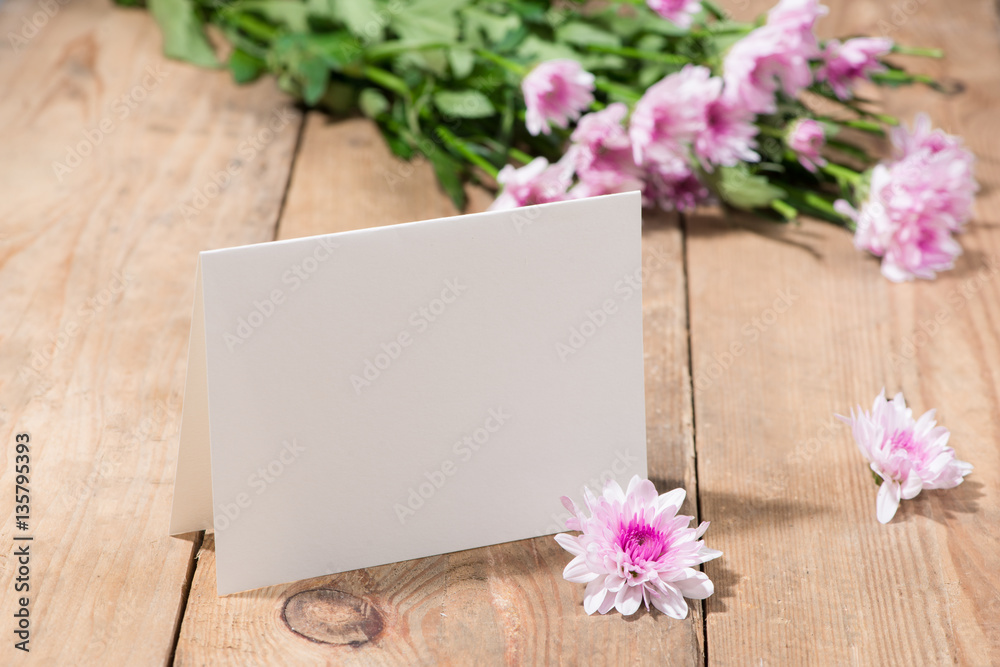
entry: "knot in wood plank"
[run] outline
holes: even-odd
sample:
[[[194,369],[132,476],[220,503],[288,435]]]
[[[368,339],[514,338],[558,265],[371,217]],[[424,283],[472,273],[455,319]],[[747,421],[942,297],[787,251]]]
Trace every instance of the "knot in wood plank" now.
[[[294,594],[286,600],[282,610],[282,618],[288,628],[296,634],[315,642],[338,645],[360,646],[377,637],[384,628],[383,618],[376,608],[364,600],[336,589],[316,588]]]

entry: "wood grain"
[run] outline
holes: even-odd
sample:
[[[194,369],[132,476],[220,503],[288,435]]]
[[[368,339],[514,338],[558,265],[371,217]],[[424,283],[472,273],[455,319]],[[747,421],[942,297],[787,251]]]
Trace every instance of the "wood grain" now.
[[[964,83],[966,93],[949,98],[918,88],[887,93],[888,110],[909,119],[918,110],[929,110],[937,124],[967,137],[979,157],[979,176],[985,188],[975,223],[961,239],[966,251],[957,268],[934,281],[895,286],[880,277],[877,260],[856,252],[846,231],[809,221],[784,233],[761,222],[705,214],[687,221],[698,468],[702,508],[726,556],[706,566],[718,589],[707,605],[708,659],[717,665],[858,664],[995,664],[1000,651],[1000,538],[995,527],[1000,513],[998,333],[1000,274],[990,263],[1000,249],[996,223],[998,143],[995,130],[998,82],[997,16],[992,2],[884,4],[868,0],[834,5],[822,24],[824,34],[881,34],[880,26],[900,24],[889,36],[908,44],[945,47],[949,58],[940,63],[908,58],[905,64]],[[893,523],[882,526],[875,519],[875,485],[848,432],[831,419],[859,402],[867,407],[883,385],[891,392],[902,390],[917,414],[935,406],[961,458],[975,463],[975,472],[958,489],[925,493],[903,504]],[[793,300],[790,306],[775,307],[783,292]],[[753,3],[746,13],[766,8],[771,3]],[[898,4],[914,11],[894,16]]]
[[[582,608],[583,587],[567,583],[560,576],[569,556],[548,537],[351,572],[219,598],[215,594],[214,544],[210,534],[202,547],[177,650],[177,664],[242,664],[250,655],[260,664],[529,664],[563,662],[570,664],[661,664],[666,655],[679,664],[701,664],[702,623],[699,604],[683,623],[645,611],[630,623],[615,617],[587,617]],[[450,215],[456,212],[437,188],[428,164],[407,165],[391,157],[373,125],[360,119],[333,123],[318,114],[309,115],[278,237],[287,238]],[[644,262],[650,270],[644,296],[648,446],[651,477],[663,488],[684,485],[692,494],[685,510],[693,515],[695,493],[683,267],[677,221],[658,216],[645,221]],[[297,623],[288,623],[288,610],[306,595],[309,609],[296,611]],[[483,192],[470,191],[474,207],[481,210],[490,202]]]
[[[264,240],[272,236],[287,178],[299,119],[293,110],[287,127],[193,218],[185,220],[179,206],[236,156],[238,143],[285,103],[270,83],[237,90],[223,73],[204,72],[162,59],[159,32],[145,12],[112,9],[106,2],[83,0],[65,5],[14,53],[8,34],[22,34],[23,19],[41,10],[34,2],[9,3],[0,13],[4,52],[0,60],[0,189],[0,302],[5,316],[0,320],[0,443],[0,484],[6,500],[0,504],[0,581],[4,642],[0,663],[13,664],[20,655],[11,645],[14,562],[12,558],[14,433],[29,432],[33,440],[31,488],[31,637],[27,659],[38,665],[155,665],[169,662],[193,564],[196,536],[174,539],[166,535],[184,375],[195,261],[200,249]],[[53,162],[74,164],[68,173],[54,170]]]

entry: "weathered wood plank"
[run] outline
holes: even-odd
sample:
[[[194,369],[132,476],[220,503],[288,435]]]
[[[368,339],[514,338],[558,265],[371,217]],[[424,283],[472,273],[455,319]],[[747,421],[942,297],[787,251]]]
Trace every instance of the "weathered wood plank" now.
[[[814,221],[783,233],[761,222],[704,216],[689,220],[688,254],[698,465],[702,510],[718,532],[713,544],[727,555],[705,566],[719,590],[707,603],[708,655],[712,664],[990,664],[1000,652],[1000,466],[999,275],[990,263],[1000,250],[996,224],[999,143],[995,134],[999,60],[994,3],[882,3],[867,0],[836,5],[822,25],[824,34],[881,33],[880,26],[898,26],[889,36],[908,44],[945,47],[949,58],[945,62],[911,61],[919,69],[963,81],[967,92],[947,100],[925,89],[898,90],[887,96],[888,110],[908,118],[921,109],[930,111],[937,124],[965,136],[979,157],[979,176],[984,186],[976,221],[961,241],[967,252],[955,269],[930,282],[894,286],[879,275],[877,261],[853,250],[848,233]],[[917,413],[935,406],[961,458],[974,463],[976,471],[958,489],[925,493],[904,503],[893,523],[882,526],[875,519],[875,487],[847,429],[830,418],[857,403],[867,406],[884,384],[891,393],[902,389]],[[791,305],[776,304],[786,293]],[[767,8],[767,1],[745,11]]]
[[[632,623],[613,616],[587,617],[582,608],[582,587],[564,582],[560,576],[568,556],[548,537],[352,572],[220,598],[216,597],[213,541],[210,534],[202,548],[177,651],[177,664],[241,664],[250,656],[265,664],[333,663],[338,664],[532,664],[544,662],[628,664],[701,663],[702,622],[699,608],[684,623],[644,612]],[[372,124],[358,119],[335,124],[316,114],[309,115],[279,235],[286,238],[435,217],[456,213],[435,185],[429,165],[407,165],[391,158]],[[679,229],[674,220],[648,219],[644,239],[645,263],[651,268],[644,295],[648,444],[651,475],[660,485],[685,485],[694,497],[694,479],[684,282]],[[474,209],[481,210],[489,201],[482,193],[473,192]],[[693,499],[685,510],[694,514]]]
[[[225,72],[211,73],[162,59],[159,32],[146,12],[113,9],[108,2],[82,0],[64,5],[33,34],[21,20],[41,12],[36,2],[10,2],[0,13],[3,54],[0,61],[0,280],[2,372],[0,376],[0,486],[8,500],[0,505],[0,582],[6,662],[12,660],[13,578],[16,574],[10,546],[13,527],[14,434],[26,431],[32,435],[31,600],[32,637],[29,647],[34,664],[160,664],[169,662],[192,567],[196,538],[174,539],[166,535],[183,384],[195,262],[200,249],[271,239],[288,175],[299,117],[293,111],[285,129],[243,166],[224,191],[207,196],[204,209],[186,217],[181,209],[236,157],[240,141],[263,126],[284,100],[269,82],[241,90],[229,84]]]

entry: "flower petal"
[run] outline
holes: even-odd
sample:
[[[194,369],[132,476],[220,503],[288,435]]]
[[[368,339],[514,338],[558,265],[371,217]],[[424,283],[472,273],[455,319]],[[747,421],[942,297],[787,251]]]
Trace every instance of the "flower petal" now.
[[[879,521],[884,524],[888,523],[893,517],[897,510],[900,500],[900,487],[897,482],[889,481],[884,481],[880,487],[877,497],[877,517]]]
[[[681,573],[680,577],[673,579],[670,583],[677,587],[684,597],[695,599],[704,599],[710,596],[714,593],[714,587],[713,583],[704,572],[697,571],[692,568],[688,568]]]
[[[688,611],[688,605],[680,593],[673,587],[669,585],[665,585],[661,590],[652,591],[650,594],[651,601],[656,608],[668,616],[680,620],[686,618]]]
[[[902,499],[911,499],[920,493],[923,485],[921,477],[912,470],[902,486],[900,494]]]
[[[554,536],[555,541],[563,548],[574,556],[580,556],[585,554],[585,550],[580,546],[578,537],[569,535],[564,533],[561,533]]]
[[[604,585],[604,581],[598,578],[590,582],[585,590],[584,601],[584,608],[587,614],[591,615],[600,608],[606,597],[608,592]]]
[[[628,616],[636,612],[641,604],[643,598],[641,586],[624,586],[618,593],[616,597],[615,608],[623,615]]]
[[[724,555],[722,551],[717,550],[702,546],[698,553],[698,563],[704,563]]]
[[[686,496],[686,491],[682,488],[677,488],[660,496],[656,501],[656,508],[659,511],[672,506],[679,510],[680,507],[683,503]]]
[[[656,489],[652,482],[646,479],[642,479],[638,475],[634,475],[630,481],[626,493],[629,498],[635,498],[640,501],[644,505],[650,505],[654,503],[658,496]]]
[[[578,555],[570,561],[564,569],[563,574],[564,579],[571,582],[578,583],[588,583],[599,577],[598,573],[592,571],[583,555]]]

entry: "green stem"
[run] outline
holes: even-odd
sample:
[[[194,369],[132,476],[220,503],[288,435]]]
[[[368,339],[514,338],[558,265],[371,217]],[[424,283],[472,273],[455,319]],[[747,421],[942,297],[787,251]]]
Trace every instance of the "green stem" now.
[[[393,57],[402,53],[417,51],[441,49],[450,47],[455,45],[453,43],[439,42],[417,43],[389,42],[381,45],[372,47],[367,50],[366,59],[370,62],[379,62]]]
[[[902,45],[894,44],[892,48],[892,53],[903,55],[908,55],[940,59],[944,57],[944,53],[943,49],[933,48],[907,47]]]
[[[635,91],[627,87],[598,77],[595,81],[595,86],[598,90],[627,99],[631,102],[636,102],[640,99],[641,95]]]
[[[590,44],[586,46],[587,50],[594,52],[617,55],[629,58],[676,65],[684,65],[692,62],[690,58],[684,56],[672,54],[651,52],[628,47],[619,47],[596,44]]]
[[[229,15],[233,25],[248,35],[265,43],[269,43],[277,37],[280,31],[271,25],[251,15],[237,12],[239,11],[226,9],[224,13]]]
[[[783,183],[777,185],[788,193],[787,203],[802,212],[813,215],[842,226],[847,225],[844,217],[835,210],[832,202],[816,192],[802,189]]]
[[[476,153],[470,148],[468,143],[458,138],[450,130],[440,125],[436,130],[439,137],[450,147],[471,163],[479,167],[488,173],[495,179],[498,173],[498,169],[484,158]]]
[[[913,74],[900,70],[887,70],[889,71],[874,73],[871,77],[873,82],[891,85],[898,85],[920,83],[933,87],[939,85],[933,78],[926,75],[918,74]]]
[[[833,177],[839,182],[844,182],[855,185],[861,181],[862,175],[859,173],[845,166],[830,162],[820,168],[822,171]]]
[[[758,128],[761,134],[781,139],[784,139],[786,131],[784,129],[778,128],[773,127],[765,125],[759,125]]]
[[[527,68],[485,49],[475,49],[475,54],[500,66],[521,77],[525,76],[529,72]]]
[[[514,147],[508,147],[508,155],[523,164],[527,164],[531,162],[534,158],[530,155]]]
[[[833,138],[828,138],[826,142],[828,146],[863,162],[869,162],[872,158],[860,147],[845,141]]]
[[[726,12],[712,1],[710,0],[702,0],[702,5],[707,12],[713,16],[716,20],[723,21],[728,19]]]
[[[368,65],[363,68],[363,75],[371,81],[381,86],[398,94],[405,99],[409,100],[411,97],[411,92],[409,87],[402,79],[387,71],[377,67]]]
[[[785,201],[780,199],[776,199],[771,202],[771,207],[783,217],[787,221],[793,221],[797,216],[797,210]]]
[[[841,120],[826,116],[816,118],[819,120],[832,124],[859,130],[881,137],[885,137],[885,131],[880,124],[869,120],[859,119]]]

